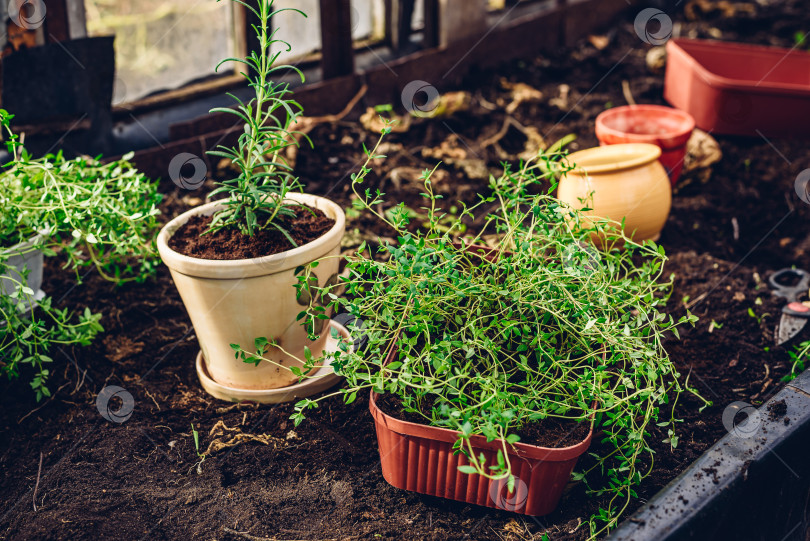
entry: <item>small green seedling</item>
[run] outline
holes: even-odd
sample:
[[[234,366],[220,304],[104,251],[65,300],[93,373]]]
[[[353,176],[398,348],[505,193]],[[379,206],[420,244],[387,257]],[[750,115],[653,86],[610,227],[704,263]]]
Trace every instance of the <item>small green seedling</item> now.
[[[761,315],[757,315],[753,308],[749,307],[748,310],[748,315],[756,320],[758,324],[761,324],[762,320],[766,319],[765,318],[770,316],[770,314],[768,313],[764,313]],[[758,303],[756,304],[762,304],[760,303],[762,302]]]
[[[788,353],[792,362],[791,372],[781,379],[786,382],[794,380],[797,376],[805,370],[809,353],[810,355],[810,341],[806,341],[797,345],[790,351]]]
[[[196,466],[197,475],[202,473],[201,467],[206,458],[206,455],[200,451],[199,433],[191,422],[191,427],[193,440],[195,447],[195,451],[199,459],[192,467],[193,470]]]

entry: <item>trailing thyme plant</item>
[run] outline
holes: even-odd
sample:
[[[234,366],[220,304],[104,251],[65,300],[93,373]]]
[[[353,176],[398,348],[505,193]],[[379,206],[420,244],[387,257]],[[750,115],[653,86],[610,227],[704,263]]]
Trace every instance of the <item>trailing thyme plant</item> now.
[[[634,495],[634,487],[650,472],[653,456],[650,429],[655,423],[670,430],[667,442],[676,447],[674,405],[683,389],[677,372],[661,343],[666,332],[677,335],[677,325],[697,320],[690,314],[677,321],[661,311],[670,293],[672,280],[663,277],[664,251],[650,241],[637,245],[608,220],[590,220],[550,195],[555,188],[552,172],[563,174],[571,168],[559,154],[544,154],[490,179],[491,194],[472,207],[463,207],[451,224],[438,204],[441,197],[433,192],[430,169],[423,174],[426,219],[421,230],[409,226],[413,212],[400,204],[381,214],[386,194],[362,188],[371,160],[378,158],[376,146],[359,172],[352,177],[356,207],[375,216],[396,234],[396,243],[385,242],[375,250],[364,243],[347,260],[348,280],[319,288],[309,268],[301,268],[298,286],[301,298],[328,299],[327,307],[313,303],[298,316],[311,332],[331,309],[356,316],[353,335],[365,337],[358,348],[344,340],[329,358],[336,373],[347,379],[343,388],[331,394],[298,402],[292,418],[300,424],[308,410],[329,396],[340,395],[350,404],[362,390],[393,395],[407,412],[421,416],[426,424],[457,431],[456,449],[470,459],[463,471],[495,479],[506,478],[510,492],[515,484],[508,453],[526,424],[551,419],[590,423],[603,434],[592,475],[577,474],[587,482],[601,478],[590,490],[612,495],[609,505],[590,520],[592,536],[613,526]],[[501,447],[493,464],[475,452],[470,439],[473,434],[500,441]],[[484,228],[464,246],[455,235],[478,213],[483,213]],[[322,360],[306,355],[304,370],[291,369],[305,379]],[[261,362],[261,348],[255,353],[242,352],[245,362]],[[490,247],[478,248],[487,238]],[[336,295],[344,286],[346,296]]]
[[[9,125],[14,116],[0,108],[0,122],[12,160],[0,170],[0,317],[0,374],[13,378],[19,377],[24,366],[33,367],[32,387],[38,400],[51,394],[46,384],[53,348],[69,345],[87,345],[103,329],[99,322],[101,315],[85,310],[76,315],[67,308],[58,308],[50,297],[34,300],[34,294],[25,281],[31,269],[12,267],[10,259],[39,249],[46,255],[61,254],[66,259],[65,266],[74,269],[80,281],[80,267],[92,267],[104,278],[117,284],[132,281],[142,282],[155,273],[158,259],[153,240],[158,230],[157,216],[160,199],[156,182],[150,181],[129,163],[131,156],[106,164],[90,158],[80,157],[68,161],[61,152],[35,159],[27,152]]]
[[[6,135],[6,145],[14,159],[0,170],[0,250],[28,240],[38,234],[44,237],[42,244],[48,256],[58,250],[66,256],[68,267],[75,269],[86,266],[94,266],[101,276],[116,283],[131,281],[142,282],[156,272],[158,257],[154,244],[161,197],[157,190],[157,182],[150,181],[129,162],[131,154],[105,165],[92,158],[80,157],[68,161],[61,152],[36,159],[32,158],[20,143],[18,137],[9,127],[13,116],[0,108],[0,123]]]
[[[10,379],[19,377],[21,368],[29,365],[34,372],[30,384],[38,401],[52,395],[47,384],[51,371],[49,367],[53,361],[51,354],[53,348],[71,345],[89,345],[99,332],[104,330],[100,323],[101,314],[94,314],[87,308],[76,317],[67,308],[59,309],[53,306],[53,300],[47,296],[37,302],[35,309],[31,309],[34,292],[21,280],[15,279],[13,270],[10,276],[4,277],[4,291],[0,293],[0,372]],[[0,261],[0,275],[9,272],[9,268],[4,261]],[[8,282],[13,282],[11,288]]]
[[[235,115],[244,125],[244,130],[233,149],[221,145],[209,154],[231,160],[240,172],[237,177],[220,183],[209,195],[227,194],[223,202],[224,208],[215,213],[209,232],[234,227],[244,234],[251,236],[258,230],[270,228],[279,230],[295,247],[295,243],[277,218],[294,216],[295,203],[286,198],[288,192],[302,188],[285,157],[285,148],[299,143],[291,130],[302,113],[302,107],[290,97],[289,83],[272,81],[270,77],[288,69],[304,80],[304,74],[291,65],[275,65],[280,52],[273,54],[270,48],[275,44],[283,44],[289,52],[290,44],[274,37],[277,29],[269,31],[271,17],[280,12],[290,10],[307,16],[297,9],[282,9],[273,11],[274,0],[258,0],[257,7],[241,0],[233,0],[255,15],[260,24],[252,25],[259,41],[258,51],[253,51],[245,58],[227,58],[219,64],[232,61],[243,64],[248,71],[244,75],[256,95],[248,103],[229,93],[237,103],[236,108],[215,108],[210,111]]]

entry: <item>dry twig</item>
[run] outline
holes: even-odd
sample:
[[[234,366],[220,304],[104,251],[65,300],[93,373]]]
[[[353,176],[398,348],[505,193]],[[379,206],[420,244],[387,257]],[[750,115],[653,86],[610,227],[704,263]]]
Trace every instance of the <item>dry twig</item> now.
[[[43,454],[41,451],[40,453],[38,471],[35,485],[32,498],[33,504],[33,508],[36,513],[37,507],[36,500],[38,489],[40,483],[42,467],[43,459]]]

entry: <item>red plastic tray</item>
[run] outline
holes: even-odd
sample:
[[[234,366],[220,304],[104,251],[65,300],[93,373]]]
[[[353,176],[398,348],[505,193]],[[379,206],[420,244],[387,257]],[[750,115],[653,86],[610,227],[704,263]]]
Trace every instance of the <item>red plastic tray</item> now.
[[[667,42],[667,61],[664,96],[668,102],[692,115],[700,129],[714,133],[772,137],[795,136],[807,136],[807,126],[800,120],[810,118],[810,53],[801,50],[747,45],[710,40],[672,39]]]
[[[583,441],[573,446],[553,449],[518,443],[514,445],[509,457],[516,480],[515,492],[509,492],[505,480],[493,481],[479,475],[462,473],[457,467],[470,464],[462,453],[454,454],[453,446],[458,434],[451,430],[403,421],[387,415],[376,406],[376,393],[371,394],[370,407],[375,423],[383,475],[387,482],[398,488],[463,502],[535,516],[548,514],[555,509],[579,457],[588,450],[592,437],[593,428]],[[482,436],[471,436],[476,455],[483,453],[488,464],[494,464],[501,445],[499,441],[488,442]]]

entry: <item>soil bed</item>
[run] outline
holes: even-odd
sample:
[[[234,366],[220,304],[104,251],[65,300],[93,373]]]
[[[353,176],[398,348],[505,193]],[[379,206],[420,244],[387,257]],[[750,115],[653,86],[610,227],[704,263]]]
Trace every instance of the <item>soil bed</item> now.
[[[202,391],[193,366],[198,347],[189,319],[165,267],[160,267],[157,282],[114,288],[90,273],[79,287],[57,258],[47,261],[44,289],[62,304],[101,311],[106,332],[91,346],[53,350],[52,399],[37,405],[25,380],[2,383],[3,408],[0,417],[0,538],[7,539],[422,539],[526,539],[579,540],[587,538],[587,518],[606,504],[605,498],[588,498],[583,483],[570,484],[557,511],[547,517],[531,518],[410,493],[390,487],[381,476],[373,424],[365,394],[347,406],[338,397],[327,400],[298,428],[288,419],[293,406],[230,405],[211,398]],[[780,379],[790,372],[789,347],[775,347],[773,333],[783,301],[772,296],[765,281],[770,273],[785,266],[810,267],[809,207],[796,196],[793,179],[810,164],[810,152],[805,141],[716,137],[724,157],[709,170],[686,171],[675,190],[672,213],[660,239],[670,257],[665,270],[676,278],[667,312],[678,318],[688,307],[701,318],[695,328],[686,328],[666,346],[686,383],[713,404],[700,411],[705,403],[687,392],[677,406],[680,442],[674,451],[660,441],[668,436],[653,428],[655,464],[628,513],[663,487],[725,433],[721,412],[735,400],[760,405],[781,387]],[[624,105],[623,80],[638,103],[662,103],[663,76],[650,71],[644,59],[649,48],[633,31],[634,10],[607,34],[552,56],[475,74],[459,89],[471,92],[471,108],[444,119],[415,119],[407,132],[392,134],[382,152],[390,158],[365,184],[420,212],[418,174],[444,161],[433,188],[446,196],[448,208],[455,200],[472,201],[504,158],[515,161],[526,145],[530,126],[549,144],[572,132],[580,136],[570,150],[596,146],[593,119],[608,105]],[[800,0],[761,4],[753,1],[728,3],[685,2],[686,14],[670,12],[681,35],[792,47],[795,34],[810,29],[810,12]],[[349,174],[363,158],[361,143],[371,146],[376,137],[354,121],[318,125],[310,134],[317,150],[301,149],[295,170],[310,193],[326,195],[346,207],[350,205]],[[133,417],[119,425],[102,419],[95,404],[96,394],[106,385],[119,385],[135,397]],[[346,248],[392,236],[370,217],[348,212]],[[164,182],[166,220],[201,202],[192,195]],[[521,103],[507,114],[515,83],[528,84],[543,93],[541,101]],[[209,454],[200,464],[191,426],[199,432],[199,452]],[[580,471],[593,464],[587,453],[577,466]],[[496,143],[488,142],[506,126],[505,135]]]

